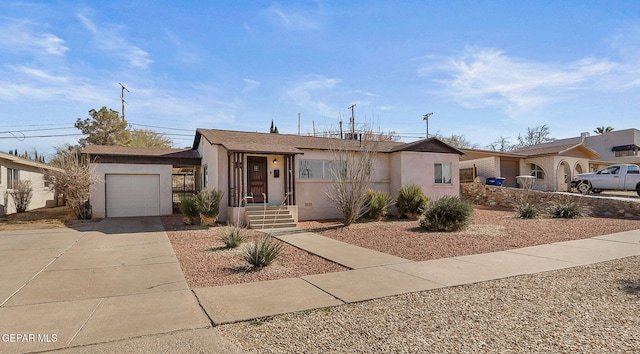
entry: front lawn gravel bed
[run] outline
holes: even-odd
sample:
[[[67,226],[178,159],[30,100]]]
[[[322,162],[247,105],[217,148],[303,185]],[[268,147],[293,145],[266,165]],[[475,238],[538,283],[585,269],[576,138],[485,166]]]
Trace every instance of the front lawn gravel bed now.
[[[499,210],[475,205],[471,224],[465,231],[451,233],[441,232],[428,232],[419,226],[418,221],[390,219],[382,222],[362,222],[353,224],[346,228],[336,226],[336,222],[316,221],[298,223],[299,227],[337,240],[416,261],[493,252],[585,238],[631,230],[640,229],[640,220],[631,219],[598,218],[556,219],[552,218],[520,219],[516,217],[515,212],[503,209]]]

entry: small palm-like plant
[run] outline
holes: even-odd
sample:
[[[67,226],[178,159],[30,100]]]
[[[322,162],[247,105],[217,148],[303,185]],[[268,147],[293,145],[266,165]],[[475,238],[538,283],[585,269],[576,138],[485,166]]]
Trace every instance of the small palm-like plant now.
[[[379,191],[370,190],[368,193],[368,210],[365,216],[370,219],[379,220],[377,221],[384,219],[389,213],[389,207],[391,204],[391,198],[390,194],[384,191]]]
[[[276,259],[280,256],[284,248],[283,244],[274,239],[269,235],[265,235],[260,238],[254,243],[246,247],[244,251],[243,258],[245,261],[249,263],[251,268],[258,269],[268,266]]]
[[[213,225],[215,222],[220,211],[220,205],[224,192],[217,190],[205,190],[197,194],[196,199],[196,206],[201,218],[201,223],[204,225]]]
[[[195,220],[199,215],[196,203],[196,197],[193,195],[181,195],[180,200],[179,209],[183,216],[185,224],[190,225],[194,224]]]
[[[409,217],[414,218],[421,215],[429,199],[424,195],[420,186],[413,184],[409,184],[404,186],[399,190],[399,194],[395,204],[400,217]]]

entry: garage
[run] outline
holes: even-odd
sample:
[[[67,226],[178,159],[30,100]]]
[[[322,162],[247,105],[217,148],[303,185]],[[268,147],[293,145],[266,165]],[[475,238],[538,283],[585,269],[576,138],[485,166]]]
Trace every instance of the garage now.
[[[105,181],[106,207],[106,217],[156,216],[160,215],[160,174],[105,174]]]

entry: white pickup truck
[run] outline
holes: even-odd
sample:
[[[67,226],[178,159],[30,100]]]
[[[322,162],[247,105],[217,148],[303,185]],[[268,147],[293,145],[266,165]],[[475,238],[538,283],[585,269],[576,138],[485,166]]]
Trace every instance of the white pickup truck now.
[[[571,187],[583,194],[591,193],[599,193],[605,190],[621,190],[630,191],[635,190],[640,197],[640,167],[633,164],[621,164],[609,166],[594,173],[578,174],[571,183]]]

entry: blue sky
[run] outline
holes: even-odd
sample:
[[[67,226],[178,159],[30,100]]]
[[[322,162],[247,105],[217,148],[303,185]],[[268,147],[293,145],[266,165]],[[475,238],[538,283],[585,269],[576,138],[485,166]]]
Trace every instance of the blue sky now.
[[[176,147],[190,146],[195,127],[267,132],[272,119],[282,133],[298,133],[298,112],[303,134],[337,127],[340,118],[349,122],[349,106],[355,103],[356,124],[368,123],[400,134],[406,142],[425,136],[424,113],[434,113],[429,120],[429,134],[462,135],[482,148],[504,135],[513,141],[529,127],[547,124],[554,138],[572,137],[604,125],[618,129],[637,128],[640,105],[640,1],[262,1],[56,1],[26,2],[1,0],[0,11],[0,152],[15,149],[50,153],[57,144],[78,142],[78,130],[73,127],[76,118],[87,118],[89,109],[105,106],[121,111],[119,82],[127,86],[125,114],[133,128],[152,128],[172,138]]]

